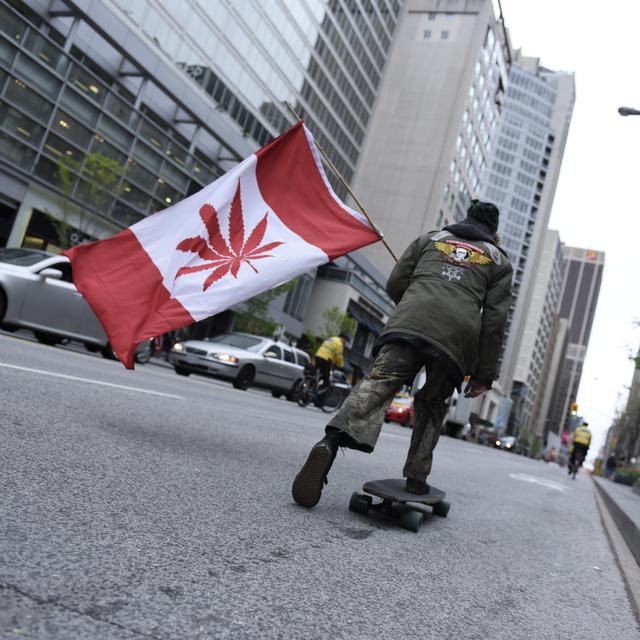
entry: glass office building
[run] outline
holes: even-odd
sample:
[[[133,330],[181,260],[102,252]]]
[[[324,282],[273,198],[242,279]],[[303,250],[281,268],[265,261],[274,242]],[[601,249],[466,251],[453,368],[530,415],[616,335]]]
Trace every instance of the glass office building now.
[[[340,172],[350,182],[357,162],[401,7],[400,0],[245,0],[111,0],[115,6],[155,44],[161,54],[184,70],[215,102],[217,108],[229,114],[238,124],[244,135],[263,145],[295,121],[287,107],[287,102],[303,117]],[[339,194],[344,195],[342,186],[335,184]]]
[[[0,246],[23,246],[59,251],[65,244],[108,236],[152,213],[193,194],[288,127],[293,120],[284,102],[289,102],[305,120],[342,174],[349,181],[356,165],[401,5],[398,0],[353,0],[245,1],[66,0],[52,4],[46,0],[0,0]],[[307,278],[301,278],[295,292],[276,309],[274,317],[293,336],[302,333],[303,311],[312,289]]]

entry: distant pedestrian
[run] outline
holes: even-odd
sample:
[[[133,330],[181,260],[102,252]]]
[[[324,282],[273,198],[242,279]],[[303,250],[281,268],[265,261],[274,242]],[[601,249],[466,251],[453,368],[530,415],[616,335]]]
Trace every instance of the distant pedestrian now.
[[[617,463],[615,455],[613,453],[607,458],[605,468],[606,466],[606,476],[609,480],[614,475],[617,467]]]

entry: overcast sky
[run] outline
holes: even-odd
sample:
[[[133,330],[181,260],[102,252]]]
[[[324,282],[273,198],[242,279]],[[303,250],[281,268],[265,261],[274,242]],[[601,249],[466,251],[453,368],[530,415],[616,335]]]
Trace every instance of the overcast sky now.
[[[525,55],[539,57],[546,68],[575,71],[577,98],[549,226],[559,230],[562,241],[569,245],[606,251],[605,269],[597,310],[578,396],[579,408],[592,427],[594,437],[589,459],[602,447],[617,406],[622,408],[633,373],[633,364],[628,357],[640,346],[640,330],[632,324],[640,318],[640,177],[640,116],[622,117],[617,114],[618,106],[633,106],[640,109],[640,3],[636,0],[611,0],[605,4],[591,0],[501,0],[504,17],[514,48],[522,48]]]

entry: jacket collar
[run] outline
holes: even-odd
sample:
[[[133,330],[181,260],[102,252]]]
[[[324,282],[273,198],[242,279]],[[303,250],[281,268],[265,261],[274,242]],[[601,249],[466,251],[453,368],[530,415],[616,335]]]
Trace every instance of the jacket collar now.
[[[449,232],[455,236],[469,240],[477,240],[490,243],[495,246],[506,256],[506,252],[498,245],[488,227],[477,221],[468,218],[463,221],[446,226],[444,230]]]

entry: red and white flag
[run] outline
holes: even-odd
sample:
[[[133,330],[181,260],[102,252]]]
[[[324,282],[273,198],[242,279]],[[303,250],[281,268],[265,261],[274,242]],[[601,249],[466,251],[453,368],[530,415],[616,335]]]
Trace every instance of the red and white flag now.
[[[343,204],[332,189],[323,170],[312,135],[303,123],[299,123],[196,194],[139,222],[108,239],[74,247],[64,252],[71,260],[74,282],[100,320],[115,352],[127,368],[133,368],[135,348],[141,341],[206,318],[339,256],[378,241],[380,237],[363,216]]]

